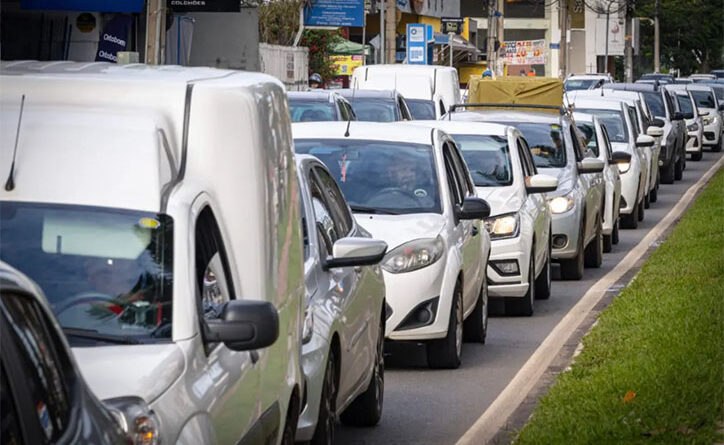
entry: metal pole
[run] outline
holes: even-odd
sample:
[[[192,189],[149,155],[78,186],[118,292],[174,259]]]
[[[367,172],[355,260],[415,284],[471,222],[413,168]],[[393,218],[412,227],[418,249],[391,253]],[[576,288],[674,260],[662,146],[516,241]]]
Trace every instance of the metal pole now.
[[[605,49],[604,68],[604,72],[609,73],[608,66],[608,62],[609,40],[609,29],[610,9],[611,3],[609,2],[607,9],[606,16]]]
[[[385,19],[386,9],[385,0],[380,0],[380,35],[379,33],[380,40],[380,52],[379,63],[384,64],[386,55],[385,49],[386,45],[385,26]]]
[[[365,8],[363,15],[363,20],[362,41],[362,50],[363,60],[362,64],[366,66],[366,47],[367,49],[366,42],[366,20],[367,12]]]
[[[564,79],[567,75],[567,64],[568,42],[567,36],[568,22],[568,4],[567,0],[559,1],[560,23],[560,31],[561,35],[560,39],[559,66]]]
[[[498,0],[497,7],[497,11],[501,14],[498,18],[496,25],[496,39],[500,44],[495,56],[496,69],[495,71],[497,76],[502,76],[504,69],[504,59],[499,52],[502,45],[505,39],[504,34],[504,0]]]
[[[146,41],[145,62],[148,64],[157,65],[163,63],[165,37],[165,20],[166,0],[149,0],[147,5],[146,26]]]
[[[625,33],[624,70],[624,76],[625,82],[629,83],[633,82],[633,67],[632,26],[632,18],[630,1],[626,0],[625,21]]]
[[[659,74],[660,70],[660,40],[659,17],[659,12],[660,0],[656,0],[655,3],[654,29],[654,72]]]
[[[453,65],[453,37],[455,33],[451,32],[448,33],[449,45],[449,50],[450,54],[449,59],[449,66],[452,67]]]
[[[496,53],[494,47],[495,37],[494,33],[495,23],[494,13],[495,9],[494,4],[495,0],[488,0],[487,27],[487,50],[486,61],[487,69],[494,70],[495,66]]]

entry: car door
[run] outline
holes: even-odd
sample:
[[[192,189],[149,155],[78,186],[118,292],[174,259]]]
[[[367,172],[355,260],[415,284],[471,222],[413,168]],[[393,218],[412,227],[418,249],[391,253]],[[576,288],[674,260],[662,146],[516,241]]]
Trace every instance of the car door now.
[[[360,267],[329,268],[324,274],[320,284],[320,292],[326,292],[340,307],[340,341],[341,353],[339,390],[339,396],[343,397],[360,385],[374,357],[376,333],[372,334],[371,326],[374,321],[374,315],[379,308],[374,308],[369,294],[365,295],[361,288],[362,274],[366,271]],[[313,166],[309,175],[312,203],[320,248],[322,255],[331,255],[334,243],[338,239],[353,235],[354,221],[342,194],[330,174],[320,166]]]
[[[521,212],[525,212],[527,217],[533,222],[534,232],[536,242],[535,260],[536,272],[538,272],[538,267],[544,264],[548,248],[550,233],[550,216],[547,211],[547,203],[543,193],[538,193],[528,194],[526,190],[526,198]],[[520,161],[522,170],[526,179],[531,176],[536,175],[537,171],[529,148],[524,138],[517,138],[518,157]]]
[[[465,314],[471,310],[476,300],[482,268],[482,252],[480,245],[479,233],[480,229],[474,220],[460,220],[453,214],[454,223],[454,241],[458,247],[462,257],[463,283],[463,310]],[[462,205],[463,200],[469,196],[474,196],[474,191],[470,194],[465,173],[467,169],[462,167],[461,157],[457,156],[457,148],[451,140],[443,140],[442,145],[443,158],[445,163],[445,168],[448,178],[448,186],[450,187],[454,214]]]
[[[206,407],[218,443],[239,442],[243,437],[248,438],[270,439],[272,429],[280,427],[281,412],[278,405],[260,413],[260,353],[256,351],[233,351],[221,343],[204,342],[200,357],[202,366],[189,369],[199,369],[199,375],[193,376],[193,387]],[[195,275],[197,309],[202,335],[205,321],[220,318],[223,304],[237,298],[227,257],[225,243],[213,212],[209,206],[203,206],[196,220],[194,232],[195,254]]]

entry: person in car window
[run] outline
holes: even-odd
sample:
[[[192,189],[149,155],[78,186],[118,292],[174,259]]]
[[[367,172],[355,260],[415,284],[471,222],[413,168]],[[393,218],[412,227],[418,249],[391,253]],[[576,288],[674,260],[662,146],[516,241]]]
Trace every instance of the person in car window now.
[[[377,191],[376,195],[370,199],[369,205],[390,208],[401,206],[405,208],[418,208],[431,207],[434,203],[423,186],[423,179],[419,173],[419,168],[416,161],[407,159],[396,162],[391,159],[385,165],[385,179],[386,185]]]

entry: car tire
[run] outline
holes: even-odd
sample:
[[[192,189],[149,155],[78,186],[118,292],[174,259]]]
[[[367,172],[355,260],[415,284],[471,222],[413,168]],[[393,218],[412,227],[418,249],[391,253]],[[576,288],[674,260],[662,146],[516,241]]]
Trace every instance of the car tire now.
[[[291,398],[285,422],[282,433],[281,445],[295,445],[295,438],[296,430],[299,414],[299,404],[294,402],[297,399]]]
[[[692,161],[701,161],[703,157],[703,152],[701,151],[697,152],[692,153]]]
[[[639,222],[644,220],[645,214],[645,206],[642,199],[642,201],[638,207],[638,213],[636,217]]]
[[[660,170],[661,183],[666,184],[673,184],[675,179],[675,162],[671,159],[668,166]]]
[[[578,249],[575,257],[570,259],[564,259],[559,261],[560,265],[560,274],[562,280],[579,280],[583,277],[584,267],[584,249],[583,245],[584,233],[584,228],[582,224],[580,231],[578,245]]]
[[[638,221],[639,209],[640,203],[637,203],[631,213],[627,215],[625,214],[621,216],[621,227],[628,229],[638,229]]]
[[[509,297],[505,298],[505,309],[506,315],[523,316],[532,316],[534,311],[535,289],[535,279],[534,254],[531,253],[529,264],[528,281],[529,287],[524,297]]]
[[[479,297],[473,311],[464,322],[463,331],[463,335],[464,341],[484,344],[486,340],[488,320],[488,292],[487,277],[484,276]]]
[[[644,208],[646,209],[650,208],[650,195],[648,192],[644,197]]]
[[[381,420],[384,396],[384,353],[385,321],[384,312],[382,312],[376,348],[376,353],[373,371],[368,387],[363,393],[356,397],[354,401],[350,404],[340,416],[341,422],[346,425],[360,427],[371,427],[377,425]]]
[[[334,442],[334,437],[336,418],[336,399],[337,395],[336,380],[336,370],[335,366],[336,360],[333,349],[330,349],[325,372],[320,400],[319,412],[315,429],[309,445],[332,445]]]
[[[619,218],[614,225],[611,235],[611,240],[614,245],[619,243],[619,236],[620,222],[620,218]]]
[[[715,145],[710,147],[711,151],[714,152],[720,152],[722,149],[723,142],[722,141],[722,137],[720,137],[720,139],[719,143]]]
[[[602,225],[601,218],[597,217],[596,233],[594,238],[585,249],[585,266],[588,267],[598,268],[601,266],[603,257],[603,244]]]
[[[603,235],[603,252],[605,253],[609,253],[612,251],[613,243],[612,238],[612,234],[610,235]]]
[[[551,245],[549,240],[548,254],[547,252],[546,262],[540,274],[535,281],[535,298],[538,299],[544,300],[549,298],[551,294],[552,279],[551,262]]]
[[[658,183],[655,188],[650,191],[650,202],[652,203],[656,203],[658,199]]]
[[[684,163],[683,159],[681,159],[676,163],[674,173],[674,179],[677,180],[681,180],[683,177]]]
[[[457,286],[454,292],[447,333],[446,337],[436,340],[429,341],[427,344],[427,359],[429,367],[437,369],[454,369],[458,368],[461,362],[461,357],[463,326],[462,295],[461,285]]]

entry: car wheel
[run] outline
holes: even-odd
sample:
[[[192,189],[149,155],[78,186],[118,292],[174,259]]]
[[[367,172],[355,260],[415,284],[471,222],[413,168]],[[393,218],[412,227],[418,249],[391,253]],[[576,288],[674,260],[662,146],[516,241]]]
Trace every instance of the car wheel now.
[[[720,152],[722,149],[723,142],[721,136],[719,142],[717,145],[711,146],[711,151],[714,152]]]
[[[336,379],[335,358],[334,351],[330,350],[324,377],[322,391],[320,399],[320,405],[316,428],[313,436],[310,442],[311,445],[331,445],[334,441],[334,434],[336,419],[336,400],[337,394]]]
[[[692,161],[701,161],[703,157],[703,151],[698,151],[700,152],[696,152],[692,153]]]
[[[645,206],[643,202],[641,202],[640,204],[639,202],[637,218],[638,222],[643,221],[645,214]]]
[[[585,257],[585,266],[588,267],[598,268],[602,265],[603,251],[603,239],[601,218],[597,216],[597,221],[595,237],[586,248]]]
[[[560,264],[561,278],[564,280],[579,280],[583,277],[584,267],[584,249],[583,245],[584,241],[584,228],[582,224],[580,231],[576,256],[570,259],[560,260]]]
[[[673,159],[671,159],[667,167],[663,168],[660,172],[661,180],[660,178],[661,183],[668,184],[673,184],[675,177],[675,163]]]
[[[535,281],[535,298],[544,300],[549,298],[551,293],[551,284],[552,280],[551,265],[551,245],[549,240],[546,262],[540,274]]]
[[[617,220],[614,226],[612,231],[611,238],[613,244],[618,244],[619,242],[619,232],[620,220],[621,219]]]
[[[528,281],[529,286],[527,292],[524,297],[509,297],[505,298],[505,310],[507,315],[528,316],[532,316],[534,311],[535,289],[535,280],[534,253],[531,252],[529,264]]]
[[[487,277],[484,276],[479,297],[474,310],[464,322],[464,326],[463,333],[465,341],[484,344],[486,339],[488,319],[488,292]]]
[[[681,180],[683,177],[684,163],[683,159],[681,159],[676,163],[674,173],[674,179],[677,180]]]
[[[381,419],[384,395],[384,350],[385,318],[383,313],[380,324],[376,349],[376,353],[371,380],[365,392],[359,395],[340,416],[340,419],[345,425],[363,427],[369,427],[377,425]]]
[[[650,209],[650,195],[651,194],[647,193],[644,198],[644,208],[648,209],[649,207]]]
[[[657,202],[658,198],[658,183],[655,188],[650,191],[650,202],[653,203]]]
[[[623,228],[630,229],[638,229],[638,221],[639,209],[640,203],[637,203],[634,208],[630,214],[625,214],[621,216],[621,224]]]
[[[462,347],[463,321],[462,294],[460,284],[455,290],[450,313],[447,334],[444,338],[427,342],[427,358],[428,364],[431,368],[444,369],[454,369],[459,367]]]

